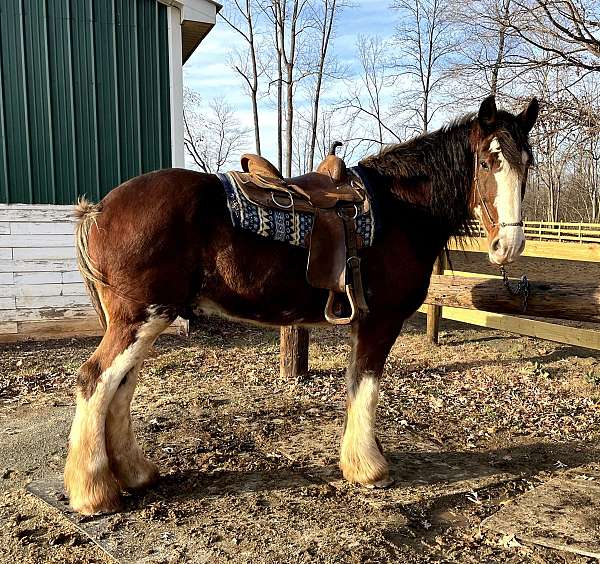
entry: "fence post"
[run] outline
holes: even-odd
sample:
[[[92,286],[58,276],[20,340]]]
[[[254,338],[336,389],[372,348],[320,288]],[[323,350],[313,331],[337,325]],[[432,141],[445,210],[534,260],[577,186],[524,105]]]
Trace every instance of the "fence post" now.
[[[427,337],[430,342],[437,345],[438,343],[440,319],[442,311],[441,306],[433,305],[429,305],[427,313]],[[433,268],[432,274],[444,274],[445,260],[446,259],[444,251],[442,252],[435,261]]]
[[[308,371],[308,356],[309,332],[307,329],[296,326],[285,326],[280,328],[280,374],[283,378],[290,379],[294,379]]]

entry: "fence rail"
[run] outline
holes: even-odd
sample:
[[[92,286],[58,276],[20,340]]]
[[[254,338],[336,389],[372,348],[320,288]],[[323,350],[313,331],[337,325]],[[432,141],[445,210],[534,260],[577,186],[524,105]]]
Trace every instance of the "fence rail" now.
[[[600,224],[596,223],[551,222],[541,221],[524,221],[524,227],[525,235],[528,240],[550,241],[578,243],[600,243]],[[472,231],[475,236],[485,237],[486,233],[478,222],[474,221],[471,225]]]
[[[444,306],[441,314],[443,318],[491,328],[514,332],[518,334],[532,336],[557,342],[600,350],[600,330],[574,327],[513,315],[494,313],[478,310],[470,310]],[[554,260],[564,260],[600,263],[600,237],[589,236],[593,241],[582,239],[575,241],[563,237],[565,226],[582,233],[592,233],[600,230],[600,224],[566,223],[558,224],[549,222],[525,222],[527,243],[524,252],[524,256]],[[487,242],[485,238],[474,237],[451,242],[450,249],[472,252],[487,253]],[[463,276],[495,278],[489,275],[473,273],[445,271],[445,275],[459,275]],[[542,240],[533,236],[527,231],[528,225],[532,230],[542,231]],[[424,306],[418,310],[429,315],[433,306]],[[544,237],[545,229],[554,230],[553,237]],[[473,233],[477,234],[480,230],[474,226]],[[559,224],[562,240],[558,239]],[[594,299],[590,294],[589,299]]]

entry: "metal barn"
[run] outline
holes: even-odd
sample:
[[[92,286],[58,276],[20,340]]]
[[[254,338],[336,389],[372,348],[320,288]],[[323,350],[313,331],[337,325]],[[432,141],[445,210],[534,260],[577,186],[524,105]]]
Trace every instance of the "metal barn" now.
[[[211,0],[1,0],[0,5],[0,340],[75,334],[94,334],[100,331],[76,267],[70,215],[73,204],[80,194],[97,201],[119,183],[145,172],[166,167],[184,165],[182,66],[214,25],[220,5]]]

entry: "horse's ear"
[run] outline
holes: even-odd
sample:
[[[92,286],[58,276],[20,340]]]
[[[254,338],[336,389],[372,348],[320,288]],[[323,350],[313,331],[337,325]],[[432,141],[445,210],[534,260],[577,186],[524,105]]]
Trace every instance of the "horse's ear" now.
[[[493,130],[496,124],[497,110],[495,101],[495,97],[492,95],[484,99],[479,109],[478,118],[479,123],[485,132],[489,132]]]
[[[524,132],[527,134],[531,131],[537,119],[539,112],[539,102],[535,96],[530,102],[525,110],[522,111],[517,117]]]

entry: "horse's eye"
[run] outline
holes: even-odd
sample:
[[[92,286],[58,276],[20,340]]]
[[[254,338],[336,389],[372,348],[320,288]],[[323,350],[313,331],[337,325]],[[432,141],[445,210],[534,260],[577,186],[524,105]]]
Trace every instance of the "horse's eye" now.
[[[485,170],[489,170],[489,166],[487,162],[485,161],[481,161],[481,168],[483,168]]]

